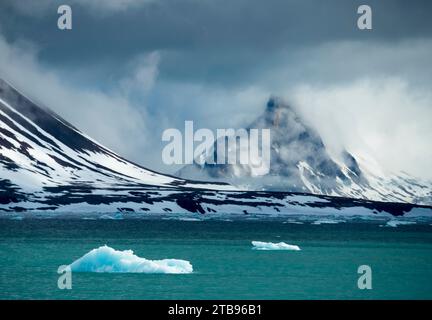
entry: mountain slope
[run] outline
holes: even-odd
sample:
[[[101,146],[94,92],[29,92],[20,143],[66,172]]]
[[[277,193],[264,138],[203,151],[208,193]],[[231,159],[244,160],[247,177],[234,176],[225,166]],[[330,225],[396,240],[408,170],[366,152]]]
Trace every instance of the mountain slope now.
[[[207,161],[202,165],[195,164],[186,166],[179,171],[178,175],[184,178],[189,178],[228,182],[238,186],[243,189],[256,190],[272,190],[296,192],[305,192],[322,195],[343,196],[373,200],[407,202],[428,204],[432,203],[432,185],[413,178],[406,174],[386,176],[381,173],[373,174],[366,164],[359,164],[356,158],[346,150],[342,151],[338,159],[334,159],[328,152],[318,132],[304,122],[294,109],[277,98],[271,98],[263,114],[252,123],[248,128],[266,129],[271,128],[271,138],[270,142],[271,160],[270,166],[265,174],[257,175],[252,165],[230,164],[213,164]],[[228,150],[236,150],[235,146],[228,146]],[[217,149],[215,144],[214,151],[217,158]]]
[[[199,183],[159,174],[126,160],[82,133],[73,126],[48,109],[40,108],[4,81],[0,80],[0,165],[1,178],[16,182],[23,188],[33,192],[37,191],[44,187],[63,185],[104,187],[117,186],[143,186],[147,185],[171,188],[183,187],[188,188],[232,189],[232,187],[222,184]]]

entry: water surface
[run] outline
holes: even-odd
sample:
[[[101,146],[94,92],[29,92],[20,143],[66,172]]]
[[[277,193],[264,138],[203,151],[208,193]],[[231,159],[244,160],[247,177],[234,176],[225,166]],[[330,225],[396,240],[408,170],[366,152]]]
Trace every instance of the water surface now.
[[[377,222],[326,224],[294,224],[281,221],[189,221],[167,220],[115,220],[29,219],[20,220],[0,219],[0,299],[7,299],[432,299],[432,227],[428,225],[402,225],[395,228],[383,227]],[[136,255],[149,259],[177,258],[190,261],[195,269],[192,274],[146,274],[72,273],[73,290],[60,290],[57,286],[57,268],[61,265],[69,264],[91,250],[105,244],[117,250],[132,249]],[[252,250],[252,240],[274,242],[284,242],[300,246],[301,251],[264,251]],[[357,268],[361,265],[369,265],[372,269],[373,290],[359,290],[357,286]]]

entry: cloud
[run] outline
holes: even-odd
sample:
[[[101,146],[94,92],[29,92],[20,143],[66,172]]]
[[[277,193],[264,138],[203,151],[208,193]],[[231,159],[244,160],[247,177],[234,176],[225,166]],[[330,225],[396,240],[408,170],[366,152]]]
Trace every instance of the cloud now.
[[[149,95],[149,103],[153,106],[151,116],[153,125],[151,138],[155,141],[152,149],[148,151],[147,155],[152,158],[151,166],[155,169],[169,173],[173,173],[182,167],[173,165],[169,166],[164,165],[161,158],[162,150],[165,145],[161,140],[162,134],[165,129],[176,128],[184,133],[184,122],[191,119],[194,124],[194,129],[206,128],[213,130],[220,128],[238,128],[247,127],[263,110],[268,98],[268,93],[260,88],[252,86],[227,88],[204,84],[181,82],[160,82],[160,80]]]
[[[136,107],[126,94],[116,91],[108,94],[100,90],[81,87],[76,84],[72,84],[62,78],[54,71],[41,65],[39,61],[37,50],[25,42],[10,44],[0,35],[0,76],[11,83],[36,102],[49,107],[83,131],[121,154],[138,157],[137,154],[142,154],[148,147],[149,140],[142,137],[149,137],[149,120],[144,106]],[[146,83],[152,83],[152,77],[157,75],[156,66],[151,67],[148,77],[144,72],[150,67],[146,63],[139,73],[139,77],[133,77],[128,80],[129,86],[140,85],[144,78]],[[150,54],[149,59],[153,59],[154,54]]]
[[[383,171],[396,173],[403,170],[420,177],[432,179],[432,174],[430,167],[432,160],[432,149],[430,145],[432,138],[432,93],[428,89],[411,87],[405,80],[398,78],[386,78],[376,79],[367,78],[353,82],[339,85],[318,86],[314,85],[302,85],[292,90],[290,97],[302,115],[320,132],[327,147],[336,154],[345,147],[356,156],[365,159],[373,159],[377,161]]]
[[[340,41],[304,48],[294,52],[281,52],[274,65],[267,68],[261,78],[262,85],[272,90],[293,105],[320,133],[332,153],[336,155],[341,148],[346,148],[356,155],[377,163],[382,169],[394,172],[405,171],[415,175],[432,179],[432,172],[429,167],[432,162],[432,150],[429,145],[432,138],[432,64],[430,58],[432,51],[432,38],[420,38],[387,43],[372,41]],[[285,57],[286,64],[282,63]]]
[[[270,69],[272,73],[267,76],[282,80],[292,79],[297,83],[309,81],[317,84],[342,83],[365,77],[373,78],[388,77],[400,77],[418,86],[432,86],[432,65],[430,61],[430,56],[432,52],[432,38],[416,38],[391,42],[382,42],[369,40],[361,41],[346,40],[342,41],[332,41],[322,44],[303,47],[293,51],[281,50],[276,59],[278,64],[284,59],[289,62],[283,68],[279,64],[278,72],[274,72],[275,66]]]
[[[216,34],[217,18],[197,29],[193,17],[181,15],[170,16],[150,16],[164,25],[156,28],[142,28],[143,32],[134,32],[142,25],[133,23],[132,28],[116,33],[118,21],[113,22],[110,29],[92,33],[93,38],[84,38],[85,49],[95,50],[95,60],[90,59],[83,47],[81,37],[92,32],[71,33],[69,38],[62,33],[46,36],[54,47],[44,47],[44,39],[36,42],[41,48],[23,41],[8,42],[0,37],[0,74],[13,82],[26,93],[50,107],[93,137],[132,160],[157,170],[171,173],[178,169],[164,166],[161,160],[161,133],[166,128],[183,128],[184,120],[194,120],[196,127],[213,129],[246,126],[263,112],[267,98],[273,94],[283,97],[299,109],[305,119],[316,126],[333,153],[345,147],[357,155],[371,154],[385,168],[391,171],[405,170],[413,174],[432,177],[430,166],[432,159],[430,144],[432,128],[432,64],[430,58],[432,50],[432,38],[415,38],[383,41],[367,37],[360,41],[342,40],[337,36],[299,44],[295,36],[292,42],[271,40],[269,46],[248,29],[249,38],[242,33],[226,37],[228,32]],[[73,69],[73,78],[65,79],[63,66],[69,71]],[[261,46],[255,49],[243,43],[243,38]],[[63,58],[50,61],[51,52],[57,52]],[[149,38],[139,38],[145,32]],[[130,19],[142,18],[139,14]],[[178,34],[172,30],[184,30]]]
[[[185,120],[194,120],[196,128],[225,128],[247,126],[261,111],[269,95],[259,88],[252,86],[228,89],[204,84],[181,82],[162,82],[156,81],[160,72],[159,67],[163,55],[157,51],[139,55],[123,65],[128,74],[107,81],[112,82],[112,88],[105,91],[94,86],[80,85],[75,75],[84,76],[94,70],[83,69],[75,70],[73,74],[73,80],[63,79],[67,72],[48,68],[39,60],[39,52],[37,46],[29,42],[20,41],[10,43],[0,36],[0,76],[11,83],[37,103],[52,109],[87,134],[118,153],[136,162],[153,169],[171,173],[175,172],[178,168],[164,165],[161,159],[163,145],[161,139],[163,130],[170,128],[178,128],[183,130]]]
[[[30,16],[41,16],[51,12],[56,14],[58,6],[65,4],[71,6],[77,5],[90,11],[96,14],[101,14],[121,12],[126,10],[136,8],[157,1],[157,0],[65,0],[22,0],[16,1],[14,0],[9,2],[13,9],[22,14]]]
[[[150,92],[152,90],[159,72],[160,53],[156,51],[149,54],[142,54],[136,58],[132,63],[130,63],[129,69],[132,69],[132,74],[128,77],[120,81],[120,86],[126,95],[130,95],[133,91],[138,92],[141,94]]]
[[[84,0],[71,0],[71,3],[77,3],[85,7],[90,7],[91,9],[98,10],[116,11],[120,11],[148,4],[157,1],[155,0],[90,0],[92,1]]]

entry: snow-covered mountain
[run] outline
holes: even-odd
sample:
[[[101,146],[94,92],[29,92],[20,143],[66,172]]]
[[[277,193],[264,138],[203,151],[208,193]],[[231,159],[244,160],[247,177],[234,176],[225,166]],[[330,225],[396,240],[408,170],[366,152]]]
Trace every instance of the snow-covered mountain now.
[[[157,173],[126,160],[81,132],[69,123],[48,109],[39,107],[4,81],[0,80],[0,177],[4,180],[12,181],[25,191],[32,192],[39,192],[41,188],[61,186],[113,187],[154,186],[170,188],[177,188],[234,189],[226,184],[212,184],[189,181]]]
[[[405,218],[432,217],[432,207],[403,203],[377,202],[355,199],[286,192],[240,191],[228,184],[216,182],[202,182],[177,178],[155,172],[128,161],[84,134],[72,125],[48,109],[40,107],[4,81],[0,80],[0,217],[22,218],[27,217],[78,216],[83,218],[104,217],[112,218],[153,216],[161,214],[177,217],[182,215],[201,214],[222,216],[233,215],[238,217],[249,216],[282,217],[286,216],[321,217],[326,216],[357,217],[361,216],[376,217],[394,220],[395,215]]]
[[[183,167],[178,173],[179,177],[205,180],[222,181],[237,185],[240,189],[259,190],[272,190],[296,192],[304,192],[322,195],[342,196],[372,200],[405,202],[425,204],[432,204],[432,183],[420,181],[404,173],[397,175],[386,175],[366,162],[359,163],[357,159],[344,149],[338,157],[331,156],[317,131],[305,123],[294,109],[279,99],[273,97],[268,102],[264,113],[250,125],[248,129],[254,128],[261,129],[270,129],[271,135],[270,143],[271,157],[270,168],[259,175],[252,165],[234,164],[214,164],[207,160],[203,165],[194,164]],[[214,153],[211,159],[217,159],[217,148],[215,142]],[[237,150],[235,146],[228,145],[228,150]],[[227,140],[230,144],[237,143],[233,140]]]

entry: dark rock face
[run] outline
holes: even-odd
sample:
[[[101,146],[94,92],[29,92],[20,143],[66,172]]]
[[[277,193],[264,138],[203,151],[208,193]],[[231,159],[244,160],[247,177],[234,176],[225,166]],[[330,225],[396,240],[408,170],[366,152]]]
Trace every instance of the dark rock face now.
[[[305,192],[323,195],[332,195],[373,200],[387,201],[410,202],[428,204],[432,203],[432,184],[425,182],[420,182],[413,178],[398,176],[384,177],[372,175],[368,172],[363,172],[356,158],[345,149],[336,160],[331,156],[318,132],[300,117],[296,110],[276,97],[270,98],[262,115],[249,125],[248,130],[254,128],[271,130],[271,141],[270,146],[271,158],[270,167],[267,173],[258,176],[253,174],[250,166],[238,164],[221,164],[187,165],[177,172],[180,177],[227,182],[249,190],[258,190],[300,192]],[[217,150],[215,141],[213,158],[217,158]]]
[[[337,188],[336,179],[349,183],[350,179],[357,181],[361,179],[362,173],[354,157],[345,150],[342,158],[348,170],[345,174],[340,166],[330,157],[320,136],[315,129],[307,125],[291,107],[273,96],[268,102],[264,113],[250,125],[248,129],[254,128],[261,129],[271,129],[271,167],[264,179],[255,178],[251,184],[267,190],[282,190],[294,192],[302,192],[309,191],[302,178],[302,175],[323,194],[329,194]],[[183,177],[189,177],[193,171],[198,171],[203,175],[229,182],[244,181],[251,176],[251,172],[246,166],[225,164],[210,164],[206,163],[201,167],[195,164],[193,169],[186,167],[179,171],[179,175]],[[268,177],[275,177],[273,181]],[[257,180],[262,179],[262,184]],[[278,182],[273,185],[274,180]]]
[[[71,186],[57,187],[46,187],[44,196],[21,193],[17,187],[5,180],[0,180],[0,213],[22,213],[61,212],[63,207],[77,205],[86,206],[85,212],[95,210],[104,213],[118,212],[126,215],[135,214],[176,214],[180,212],[195,214],[230,214],[235,213],[241,215],[257,214],[266,215],[276,214],[281,216],[301,211],[308,213],[312,216],[317,213],[344,216],[345,212],[353,209],[364,215],[366,210],[367,215],[389,214],[393,216],[402,216],[410,212],[414,209],[421,209],[428,213],[429,217],[432,216],[432,207],[403,203],[378,202],[365,200],[326,196],[313,196],[301,193],[250,191],[241,192],[225,191],[197,190],[191,189],[180,192],[173,192],[167,189],[143,188],[124,188],[98,189],[91,187],[75,187]],[[30,207],[20,206],[16,204],[22,201],[31,203]],[[110,206],[110,209],[97,209],[101,206]],[[233,212],[226,212],[226,206],[230,207]],[[174,206],[174,209],[167,207],[167,205]]]

